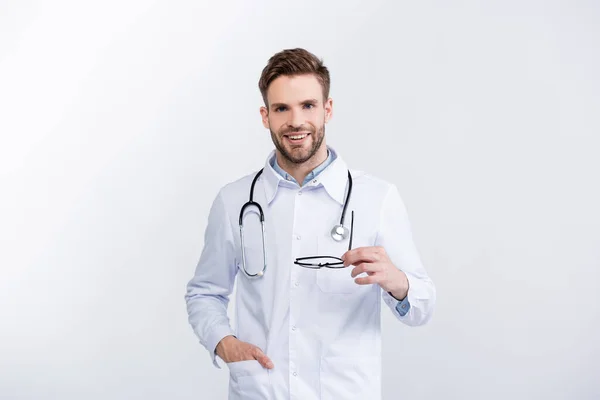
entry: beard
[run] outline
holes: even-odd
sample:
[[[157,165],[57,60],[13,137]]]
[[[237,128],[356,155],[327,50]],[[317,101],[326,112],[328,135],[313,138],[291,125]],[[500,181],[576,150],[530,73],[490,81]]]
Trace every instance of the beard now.
[[[295,164],[301,164],[306,162],[314,156],[320,148],[324,139],[325,125],[323,124],[318,130],[311,126],[307,129],[286,129],[276,133],[271,129],[270,129],[272,141],[277,149],[288,162]],[[307,148],[306,144],[300,145],[289,144],[291,143],[283,136],[297,132],[305,132],[307,131],[311,133],[307,139],[311,140]]]

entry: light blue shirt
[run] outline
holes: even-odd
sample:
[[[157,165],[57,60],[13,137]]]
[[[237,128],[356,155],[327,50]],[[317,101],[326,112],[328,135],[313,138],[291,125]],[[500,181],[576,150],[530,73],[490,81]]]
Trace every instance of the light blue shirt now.
[[[313,179],[336,159],[336,156],[332,152],[328,150],[328,156],[326,160],[321,164],[311,171],[305,178],[301,186],[303,186],[307,183]],[[276,160],[275,156],[271,161],[271,165],[277,173],[287,180],[297,183],[294,177],[293,177],[281,168]]]
[[[332,163],[336,158],[335,154],[328,150],[328,156],[325,161],[310,172],[303,181],[302,186],[309,182],[316,177]],[[294,177],[293,177],[281,168],[276,160],[276,156],[272,158],[271,165],[275,171],[285,179],[293,182],[297,183]],[[410,308],[410,304],[408,300],[408,296],[407,296],[396,305],[396,309],[402,317],[408,312]]]

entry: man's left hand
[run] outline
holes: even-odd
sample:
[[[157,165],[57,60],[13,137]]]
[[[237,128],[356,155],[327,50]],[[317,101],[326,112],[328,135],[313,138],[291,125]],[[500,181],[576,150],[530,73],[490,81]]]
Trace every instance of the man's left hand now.
[[[341,257],[344,262],[344,266],[354,265],[355,266],[351,273],[357,284],[363,285],[376,283],[384,290],[388,292],[398,300],[402,300],[406,297],[409,287],[409,282],[404,272],[394,266],[383,247],[375,246],[369,247],[362,247],[354,249],[348,251]],[[367,276],[356,278],[360,273],[367,273]]]

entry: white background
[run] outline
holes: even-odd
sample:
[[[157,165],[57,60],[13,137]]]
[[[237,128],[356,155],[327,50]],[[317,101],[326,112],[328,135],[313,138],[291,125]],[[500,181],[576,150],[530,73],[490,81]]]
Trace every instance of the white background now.
[[[199,258],[209,206],[220,186],[262,166],[273,145],[260,120],[259,74],[270,56],[283,48],[304,47],[323,59],[331,72],[335,116],[327,128],[327,140],[352,165],[397,184],[408,208],[417,245],[439,293],[434,319],[422,328],[406,328],[384,312],[384,397],[390,399],[600,399],[600,312],[598,288],[600,277],[600,116],[600,6],[594,1],[440,1],[237,2],[163,1],[41,2],[0,0],[0,399],[225,399],[228,371],[215,369],[188,324],[183,294]]]

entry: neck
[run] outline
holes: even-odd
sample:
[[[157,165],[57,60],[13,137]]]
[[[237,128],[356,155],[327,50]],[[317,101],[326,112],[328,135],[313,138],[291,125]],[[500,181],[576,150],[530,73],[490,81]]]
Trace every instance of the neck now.
[[[305,162],[300,164],[292,162],[283,157],[279,151],[276,152],[276,158],[279,165],[282,169],[293,177],[300,186],[308,174],[314,169],[323,163],[327,159],[328,153],[327,147],[324,144],[310,159]]]

